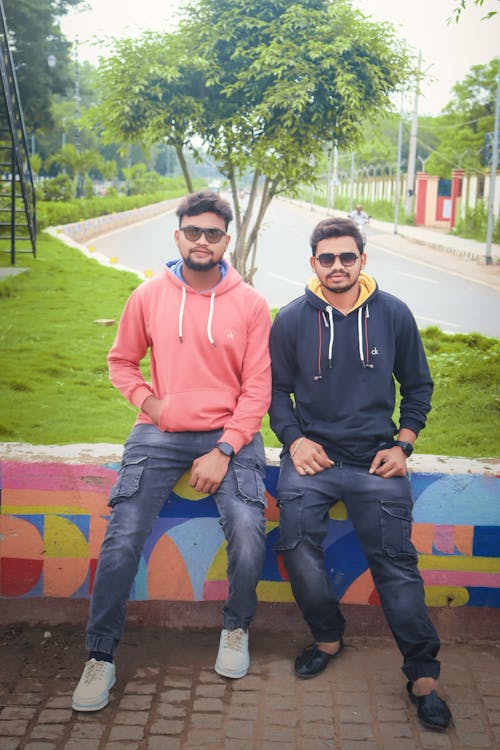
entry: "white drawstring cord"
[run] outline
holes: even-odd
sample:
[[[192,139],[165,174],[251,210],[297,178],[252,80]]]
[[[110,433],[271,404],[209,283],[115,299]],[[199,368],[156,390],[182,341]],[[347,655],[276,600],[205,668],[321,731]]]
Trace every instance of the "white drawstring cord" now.
[[[215,292],[212,292],[210,299],[210,306],[207,324],[207,332],[208,338],[211,344],[215,347],[215,342],[212,335],[212,323],[214,311]]]
[[[181,303],[179,311],[178,324],[178,333],[179,339],[182,344],[183,340],[183,320],[184,310],[186,298],[186,289],[184,285],[182,287],[182,296]]]
[[[334,339],[334,324],[332,310],[332,306],[327,306],[326,310],[328,313],[329,319],[330,333],[330,337],[328,353],[328,357],[329,367],[332,368],[332,359]]]

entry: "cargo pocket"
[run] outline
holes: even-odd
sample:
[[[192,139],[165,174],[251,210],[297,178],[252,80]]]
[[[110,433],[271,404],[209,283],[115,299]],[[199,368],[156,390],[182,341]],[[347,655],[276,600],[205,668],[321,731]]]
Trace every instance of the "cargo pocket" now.
[[[381,530],[382,546],[385,553],[392,558],[398,558],[409,557],[417,560],[417,553],[411,541],[411,530],[412,520],[411,509],[404,503],[381,503]]]
[[[233,459],[230,464],[234,472],[237,492],[243,501],[248,503],[250,502],[257,503],[265,507],[266,503],[264,491],[264,469],[258,463],[246,464]]]
[[[280,518],[278,530],[278,534],[279,538],[274,547],[275,551],[280,552],[296,548],[302,538],[302,520],[303,498],[302,494],[282,494],[277,502],[280,512]]]
[[[113,507],[117,504],[132,497],[138,492],[142,475],[144,470],[147,457],[143,457],[122,465],[119,470],[115,483],[111,489],[108,501],[108,506]]]

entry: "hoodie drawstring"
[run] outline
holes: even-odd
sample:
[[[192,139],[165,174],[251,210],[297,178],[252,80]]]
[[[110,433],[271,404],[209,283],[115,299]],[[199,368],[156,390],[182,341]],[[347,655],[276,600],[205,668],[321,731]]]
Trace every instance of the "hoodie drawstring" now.
[[[358,309],[358,342],[360,359],[363,367],[372,369],[374,366],[370,361],[368,334],[368,328],[369,310],[368,303]],[[364,311],[364,328],[363,325],[363,309]],[[363,340],[364,342],[364,349],[363,346]]]
[[[215,347],[215,342],[212,335],[212,324],[214,309],[215,296],[215,292],[211,292],[210,305],[208,318],[207,323],[207,335],[210,343]]]
[[[182,287],[182,296],[181,303],[179,311],[178,324],[178,334],[180,342],[183,343],[183,321],[184,311],[186,299],[186,289],[184,285]]]
[[[330,329],[330,336],[328,350],[328,367],[332,369],[333,363],[334,324],[332,307],[328,305],[324,312],[318,311],[318,350],[317,373],[314,377],[315,380],[322,380],[321,362],[322,342],[322,324],[321,317],[325,327]],[[368,303],[358,308],[358,319],[357,323],[358,333],[358,346],[359,356],[362,366],[371,369],[375,366],[370,361],[370,355],[368,335],[368,320],[370,316]],[[328,319],[324,313],[328,313]]]
[[[180,303],[178,322],[178,335],[180,343],[183,343],[183,320],[186,301],[186,288],[183,284],[182,289],[181,305]],[[215,292],[212,292],[210,298],[210,304],[207,325],[207,334],[209,342],[214,346],[216,346],[212,332],[212,325],[214,312],[215,298]]]

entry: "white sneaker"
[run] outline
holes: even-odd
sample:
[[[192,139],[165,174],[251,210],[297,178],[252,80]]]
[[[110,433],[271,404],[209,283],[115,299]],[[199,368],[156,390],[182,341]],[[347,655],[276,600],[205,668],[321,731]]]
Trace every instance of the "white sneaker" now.
[[[221,633],[219,649],[215,665],[215,671],[222,676],[233,678],[239,678],[243,677],[247,674],[249,667],[248,634],[243,629],[239,628],[231,631],[223,629]]]
[[[109,692],[115,683],[115,668],[114,664],[106,661],[98,661],[92,657],[86,664],[79,682],[73,694],[72,705],[73,709],[77,711],[96,711],[101,709],[107,705],[109,701]]]

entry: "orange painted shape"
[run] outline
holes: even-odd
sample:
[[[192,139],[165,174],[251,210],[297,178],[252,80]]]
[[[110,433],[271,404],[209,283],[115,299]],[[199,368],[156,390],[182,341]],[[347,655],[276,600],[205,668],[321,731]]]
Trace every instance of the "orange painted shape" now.
[[[182,556],[174,541],[168,535],[163,535],[156,544],[149,559],[147,576],[148,586],[148,599],[154,599],[169,600],[190,601],[194,600],[194,593],[188,572]]]
[[[373,592],[375,588],[371,573],[369,570],[365,570],[348,588],[342,597],[342,603],[355,604],[368,604]]]
[[[413,525],[411,537],[413,543],[418,553],[423,554],[432,554],[433,552],[434,533],[435,525],[433,524],[418,523]]]
[[[279,522],[279,510],[276,503],[276,500],[266,489],[265,494],[267,506],[266,508],[265,517],[267,521],[274,521]]]
[[[106,531],[108,523],[108,520],[101,517],[95,516],[90,518],[89,533],[89,540],[88,544],[89,556],[91,558],[98,558],[99,554]]]
[[[102,492],[82,492],[75,490],[51,490],[29,489],[14,489],[4,488],[2,492],[2,505],[15,508],[16,512],[23,513],[23,508],[38,508],[55,512],[60,512],[61,507],[65,509],[65,513],[80,513],[85,515],[104,514],[110,514],[107,505],[107,495]]]
[[[454,543],[457,550],[464,555],[469,556],[473,556],[473,550],[474,526],[455,526],[454,531]]]
[[[0,515],[1,558],[27,558],[35,560],[39,560],[43,557],[44,545],[42,538],[37,528],[30,522],[26,520],[6,515]]]
[[[89,565],[88,559],[76,558],[58,558],[52,557],[45,560],[43,568],[43,592],[44,596],[58,597],[68,597],[75,593],[83,584],[87,576]]]

